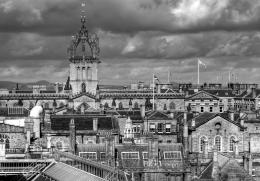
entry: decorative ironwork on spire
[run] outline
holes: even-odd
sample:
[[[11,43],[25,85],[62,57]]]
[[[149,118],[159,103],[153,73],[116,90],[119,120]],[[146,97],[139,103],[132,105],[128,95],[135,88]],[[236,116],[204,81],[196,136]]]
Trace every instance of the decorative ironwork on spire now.
[[[90,62],[96,62],[100,63],[99,58],[98,59],[100,50],[99,45],[99,39],[95,33],[90,34],[86,26],[86,21],[85,8],[86,4],[82,2],[81,7],[82,7],[81,14],[81,25],[82,23],[80,30],[73,36],[72,37],[71,43],[68,49],[69,57],[70,61],[75,62],[85,61]],[[87,47],[89,47],[90,51],[91,52],[87,52]]]

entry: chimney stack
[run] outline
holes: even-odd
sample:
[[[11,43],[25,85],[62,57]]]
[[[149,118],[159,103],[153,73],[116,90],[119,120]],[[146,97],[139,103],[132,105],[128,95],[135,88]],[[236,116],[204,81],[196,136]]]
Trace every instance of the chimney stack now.
[[[231,111],[230,110],[229,115],[230,120],[234,121],[234,113],[235,112]]]
[[[75,154],[76,150],[76,132],[74,119],[72,119],[71,118],[69,127],[70,129],[70,148],[72,153]]]
[[[140,110],[141,108],[140,112],[141,110],[141,116],[144,120],[145,114],[145,106],[144,105],[140,105]]]
[[[93,118],[93,131],[98,131],[98,118]]]

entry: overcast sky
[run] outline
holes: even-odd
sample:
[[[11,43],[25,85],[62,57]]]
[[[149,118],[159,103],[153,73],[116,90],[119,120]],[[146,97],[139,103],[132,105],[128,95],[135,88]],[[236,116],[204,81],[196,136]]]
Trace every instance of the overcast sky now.
[[[100,58],[102,62],[99,69],[100,84],[127,84],[140,80],[148,82],[152,79],[152,73],[156,74],[162,82],[167,80],[168,71],[171,71],[171,80],[180,81],[197,81],[197,69],[196,65],[198,56],[207,65],[207,69],[201,68],[201,82],[219,80],[225,82],[228,78],[228,72],[232,71],[239,82],[253,82],[260,83],[260,0],[255,0],[86,0],[87,26],[99,36],[101,49]],[[0,79],[25,82],[29,82],[37,80],[47,80],[52,82],[65,81],[68,75],[68,69],[67,48],[73,35],[80,29],[81,0],[0,0]]]

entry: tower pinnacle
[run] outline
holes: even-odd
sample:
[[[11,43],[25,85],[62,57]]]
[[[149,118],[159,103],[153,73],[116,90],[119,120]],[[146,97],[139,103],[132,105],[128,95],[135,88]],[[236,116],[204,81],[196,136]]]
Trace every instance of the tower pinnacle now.
[[[86,21],[85,10],[86,3],[84,1],[81,5],[82,10],[81,11],[81,20],[82,24],[85,24]]]

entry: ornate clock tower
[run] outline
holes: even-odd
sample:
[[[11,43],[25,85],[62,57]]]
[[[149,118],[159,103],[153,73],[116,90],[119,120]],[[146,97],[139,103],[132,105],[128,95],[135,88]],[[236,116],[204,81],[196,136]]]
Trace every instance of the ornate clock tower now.
[[[90,34],[86,26],[86,18],[84,14],[84,9],[81,16],[81,28],[72,38],[70,46],[68,49],[70,65],[70,83],[72,90],[73,94],[77,93],[86,92],[94,94],[96,93],[96,89],[98,82],[98,76],[97,78],[98,70],[98,64],[100,63],[99,56],[100,49],[99,48],[99,39],[95,33]],[[86,6],[82,3],[82,7]]]

